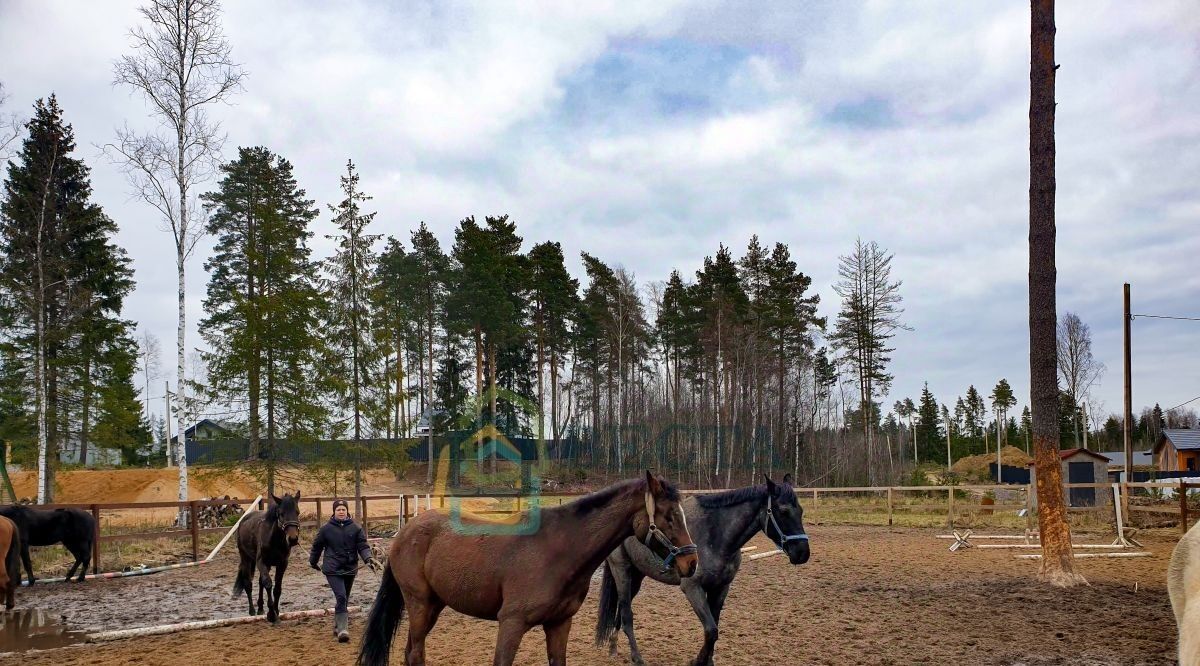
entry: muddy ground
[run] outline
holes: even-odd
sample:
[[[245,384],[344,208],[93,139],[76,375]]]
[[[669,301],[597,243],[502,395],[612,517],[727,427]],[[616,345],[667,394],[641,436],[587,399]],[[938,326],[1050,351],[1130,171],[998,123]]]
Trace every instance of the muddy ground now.
[[[722,620],[717,656],[720,664],[800,663],[805,664],[1174,664],[1175,630],[1165,587],[1165,571],[1174,539],[1169,533],[1144,539],[1151,558],[1077,560],[1092,586],[1064,591],[1033,583],[1037,562],[1013,560],[1011,551],[971,550],[950,554],[947,541],[934,538],[938,530],[849,527],[813,527],[813,560],[795,568],[779,556],[746,563],[731,591]],[[256,624],[0,657],[0,664],[56,665],[95,664],[352,664],[362,619],[354,619],[355,641],[343,646],[332,641],[328,619],[300,621],[273,627]],[[246,606],[229,598],[235,561],[225,552],[210,565],[149,576],[76,585],[50,585],[23,592],[17,603],[64,614],[71,627],[99,630],[241,615]],[[703,635],[699,624],[678,590],[648,582],[634,606],[640,648],[648,664],[686,664],[697,651]],[[447,609],[426,645],[430,664],[478,664],[490,662],[496,624],[467,618]],[[622,639],[619,659],[592,645],[598,590],[594,589],[576,619],[569,650],[571,664],[606,665],[628,663],[628,648]],[[328,606],[332,600],[317,572],[308,569],[298,549],[285,581],[284,611]],[[543,636],[535,630],[524,639],[517,663],[545,664]],[[351,603],[370,604],[379,578],[364,570],[356,585]],[[402,663],[402,638],[392,663]],[[760,536],[751,543],[765,549],[769,544]]]

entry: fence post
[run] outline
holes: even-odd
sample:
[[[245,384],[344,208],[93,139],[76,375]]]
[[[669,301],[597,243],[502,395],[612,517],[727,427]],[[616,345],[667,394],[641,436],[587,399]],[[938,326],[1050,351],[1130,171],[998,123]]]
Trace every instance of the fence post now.
[[[322,501],[319,499],[315,500],[316,504],[316,522],[319,529],[322,524]]]
[[[197,510],[196,501],[194,500],[188,503],[192,547],[193,563],[199,560],[199,545],[198,541],[199,537],[199,532]]]
[[[1189,485],[1185,482],[1181,482],[1179,487],[1180,509],[1180,517],[1181,515],[1180,525],[1181,535],[1185,535],[1188,531],[1189,511],[1187,493]]]
[[[950,529],[954,527],[953,519],[954,521],[954,489],[951,485],[948,489],[948,511],[947,524]]]
[[[93,563],[93,574],[98,574],[100,567],[100,513],[98,505],[92,503],[91,510],[95,524],[95,532],[93,542],[92,565]]]
[[[893,523],[893,488],[889,486],[887,489],[887,498],[888,520],[888,524],[890,527]]]
[[[361,520],[363,531],[369,536],[367,508],[367,500],[366,496],[361,496],[361,509],[362,513]]]

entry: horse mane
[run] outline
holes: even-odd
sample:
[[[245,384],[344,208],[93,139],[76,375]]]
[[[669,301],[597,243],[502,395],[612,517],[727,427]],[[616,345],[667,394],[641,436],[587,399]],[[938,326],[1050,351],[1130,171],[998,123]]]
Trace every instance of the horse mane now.
[[[745,502],[762,500],[766,498],[767,489],[765,484],[761,484],[717,493],[697,495],[697,501],[703,508],[716,508],[725,507]],[[776,484],[780,492],[778,501],[785,501],[797,498],[795,492],[790,484]]]
[[[273,502],[268,503],[268,507],[265,513],[264,520],[268,522],[272,522],[278,520],[279,512],[279,505]]]
[[[566,505],[577,514],[585,514],[608,505],[618,495],[633,489],[645,491],[647,483],[644,477],[625,480],[584,496]],[[664,494],[669,501],[679,502],[681,497],[677,488],[664,479],[660,479]]]

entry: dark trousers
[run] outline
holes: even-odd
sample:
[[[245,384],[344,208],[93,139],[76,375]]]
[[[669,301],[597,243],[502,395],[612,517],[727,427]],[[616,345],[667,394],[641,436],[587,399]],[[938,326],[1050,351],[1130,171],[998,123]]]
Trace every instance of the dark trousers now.
[[[343,613],[347,612],[349,598],[355,577],[354,575],[326,575],[327,581],[335,596],[336,602],[335,612],[339,613]]]

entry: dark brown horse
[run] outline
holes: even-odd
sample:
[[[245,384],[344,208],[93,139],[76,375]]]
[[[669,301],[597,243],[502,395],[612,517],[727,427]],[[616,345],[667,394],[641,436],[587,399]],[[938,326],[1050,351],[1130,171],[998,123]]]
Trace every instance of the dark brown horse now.
[[[266,511],[256,511],[246,516],[238,526],[237,539],[240,561],[239,568],[233,589],[234,598],[244,591],[248,601],[250,615],[262,614],[264,606],[263,591],[267,593],[267,620],[273,623],[277,623],[283,577],[288,565],[288,558],[293,547],[297,545],[299,536],[299,509],[300,491],[293,496],[287,494],[281,499],[272,494],[271,503]],[[259,594],[256,614],[252,595],[252,582],[256,568],[259,575]],[[269,570],[275,568],[275,582],[272,586]]]
[[[466,615],[500,622],[493,666],[510,666],[524,634],[535,625],[544,627],[550,666],[564,666],[571,621],[586,597],[592,575],[613,549],[631,535],[645,541],[685,578],[693,574],[699,562],[679,504],[680,494],[661,477],[646,472],[646,478],[624,481],[560,507],[541,510],[539,528],[529,535],[488,534],[455,526],[444,512],[425,512],[403,527],[391,544],[388,566],[368,621],[358,659],[359,666],[382,666],[388,664],[393,636],[406,608],[409,612],[409,636],[405,652],[407,666],[424,665],[424,640],[446,605]]]
[[[9,518],[0,515],[0,590],[4,595],[5,610],[11,610],[15,604],[15,592],[20,583],[20,535],[16,524]]]

